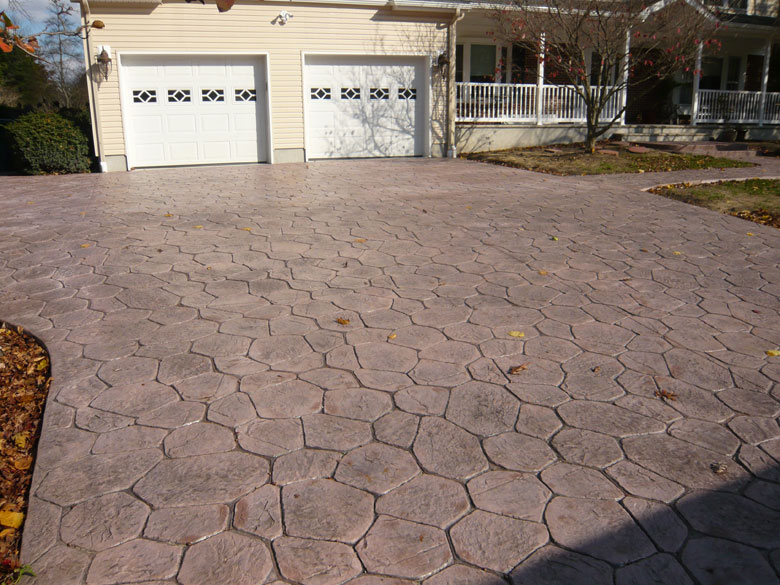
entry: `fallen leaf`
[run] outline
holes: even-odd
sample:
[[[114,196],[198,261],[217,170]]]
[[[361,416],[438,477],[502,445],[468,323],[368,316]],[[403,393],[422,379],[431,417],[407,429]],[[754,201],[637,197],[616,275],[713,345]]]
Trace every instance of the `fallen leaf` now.
[[[558,241],[558,237],[554,236],[553,237],[552,235],[551,240],[556,241]]]
[[[747,232],[747,234],[745,235],[750,236],[754,236],[755,234],[751,232]]]
[[[646,171],[643,169],[638,169],[638,173],[643,173]]]
[[[203,225],[195,225],[194,228],[197,229],[202,229],[203,227]]]
[[[528,363],[512,367],[507,371],[511,375],[517,375],[523,371],[527,370],[528,368]]]
[[[252,232],[252,228],[250,227],[243,227],[245,228],[240,228],[244,231]]]
[[[592,372],[597,373],[599,373],[601,369],[601,367],[600,366],[596,366],[592,368]]]
[[[173,214],[169,213],[167,213],[163,215],[165,216],[163,217],[173,217]]]
[[[15,444],[18,449],[24,449],[27,445],[28,437],[29,435],[26,431],[21,433],[13,434],[12,438]]]
[[[780,350],[767,350],[765,354],[771,357],[776,357],[780,356]]]
[[[673,254],[676,255],[680,255],[683,254],[679,251],[674,251]]]
[[[364,238],[358,238],[354,240],[352,240],[356,243],[365,243],[367,240]]]
[[[722,474],[726,473],[727,469],[727,465],[724,463],[720,462],[717,462],[710,464],[710,468],[714,474]]]
[[[80,245],[81,248],[88,248],[92,245],[88,243],[85,243]]]
[[[15,460],[14,460],[12,464],[14,468],[21,471],[29,469],[31,467],[33,459],[32,456],[25,456]]]
[[[466,209],[471,210],[472,208],[472,206],[466,206]]]
[[[2,539],[13,534],[15,530],[16,529],[11,528],[7,528],[1,531],[0,532],[0,539]]]
[[[518,331],[509,331],[508,334],[510,337],[521,338],[525,336],[524,332]]]
[[[340,317],[336,319],[336,321],[337,323],[345,326],[350,324],[350,320],[348,319],[342,318]]]
[[[397,338],[397,334],[393,333],[388,336],[388,339],[391,340]]]
[[[539,269],[538,274],[544,276],[548,274],[549,273],[545,270],[540,270]]]
[[[0,511],[0,525],[11,528],[17,528],[21,527],[24,518],[24,514],[20,512],[6,511]]]
[[[655,396],[662,399],[672,401],[676,401],[678,396],[674,393],[663,389],[655,391]]]

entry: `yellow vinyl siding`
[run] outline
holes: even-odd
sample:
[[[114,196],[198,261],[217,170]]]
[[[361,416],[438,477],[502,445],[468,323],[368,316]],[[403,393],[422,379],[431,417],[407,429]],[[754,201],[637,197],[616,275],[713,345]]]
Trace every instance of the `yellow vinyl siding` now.
[[[267,52],[269,61],[272,135],[274,149],[303,149],[304,141],[302,53],[395,54],[437,54],[446,50],[448,14],[411,13],[364,7],[260,2],[238,3],[228,12],[220,14],[213,3],[202,4],[167,1],[156,7],[134,7],[102,6],[96,1],[91,4],[93,20],[101,19],[106,28],[90,32],[93,51],[100,45],[110,45],[114,60],[118,52],[252,52]],[[109,78],[99,84],[100,124],[104,155],[125,155],[117,66]],[[434,72],[432,76],[432,151],[436,152],[445,135],[446,112],[444,75]],[[283,9],[294,15],[286,25],[270,24]]]

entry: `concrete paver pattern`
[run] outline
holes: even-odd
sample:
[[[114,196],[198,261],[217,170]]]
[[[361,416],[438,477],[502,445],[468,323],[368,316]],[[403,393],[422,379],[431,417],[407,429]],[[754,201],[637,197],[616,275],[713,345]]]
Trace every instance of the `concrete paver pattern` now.
[[[686,584],[777,584],[780,567],[780,358],[766,356],[780,345],[780,232],[641,192],[638,187],[691,178],[780,174],[777,163],[759,169],[564,179],[462,161],[399,160],[157,170],[108,175],[4,179],[0,223],[0,316],[43,338],[52,354],[54,384],[47,404],[23,546],[24,561],[34,564],[38,585],[203,584],[405,585]]]

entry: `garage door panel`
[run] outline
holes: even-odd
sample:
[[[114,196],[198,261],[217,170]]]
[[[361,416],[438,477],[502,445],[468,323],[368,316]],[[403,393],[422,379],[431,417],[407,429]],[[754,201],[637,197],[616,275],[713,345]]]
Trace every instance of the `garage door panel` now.
[[[170,160],[173,162],[187,161],[198,157],[198,144],[195,142],[187,142],[185,143],[169,143],[168,146]]]
[[[194,133],[197,131],[196,122],[196,118],[194,114],[187,115],[170,115],[167,117],[168,131],[172,133]]]
[[[175,164],[194,164],[262,161],[266,159],[265,61],[253,56],[158,56],[123,56],[122,63],[126,123],[129,160],[133,166],[159,166]]]
[[[316,56],[307,58],[306,64],[307,142],[308,158],[373,157],[422,155],[424,150],[424,100],[415,98],[423,95],[423,59],[387,57],[348,57]]]

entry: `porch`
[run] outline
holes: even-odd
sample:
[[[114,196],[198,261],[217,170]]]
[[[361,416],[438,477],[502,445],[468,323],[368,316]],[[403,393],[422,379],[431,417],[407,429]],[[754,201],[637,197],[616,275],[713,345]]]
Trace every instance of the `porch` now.
[[[636,124],[706,125],[710,126],[738,124],[759,126],[780,124],[780,45],[775,45],[773,58],[772,38],[762,29],[743,29],[736,32],[723,32],[720,36],[720,50],[713,53],[704,50],[704,43],[700,44],[694,70],[700,74],[685,73],[663,80],[652,88],[630,86],[628,90],[611,87],[605,89],[608,98],[600,118],[600,122],[614,122],[616,126]],[[545,60],[544,52],[538,55],[526,47],[502,39],[495,31],[495,23],[489,11],[471,11],[458,23],[455,68],[455,121],[461,125],[473,124],[546,126],[555,125],[583,125],[587,119],[585,103],[573,86],[566,85],[561,70]],[[585,70],[591,72],[591,82],[596,89],[598,55],[592,49],[585,51]],[[627,69],[612,72],[612,84],[622,86]]]
[[[476,122],[534,124],[539,125],[563,123],[584,123],[586,119],[585,103],[573,86],[520,83],[456,82],[456,122]],[[687,118],[692,124],[780,124],[780,92],[699,89],[692,101],[693,107],[688,111],[677,114],[678,120]],[[617,121],[620,125],[625,124],[625,116],[621,114],[622,106],[629,97],[624,90],[607,89],[612,95],[608,98],[600,118],[602,122]]]

